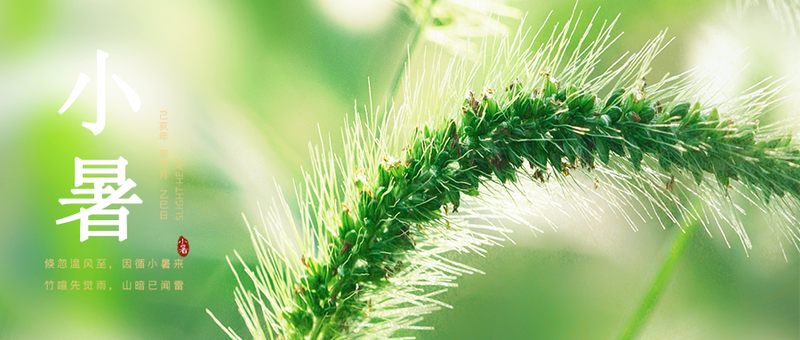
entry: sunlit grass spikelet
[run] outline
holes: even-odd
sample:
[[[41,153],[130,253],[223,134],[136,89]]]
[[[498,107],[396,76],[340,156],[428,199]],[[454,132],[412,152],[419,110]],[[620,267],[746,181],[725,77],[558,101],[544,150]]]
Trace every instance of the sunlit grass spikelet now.
[[[501,22],[499,18],[509,18],[518,19],[522,17],[521,11],[515,8],[503,4],[504,0],[399,0],[417,26],[421,28],[420,34],[427,40],[439,45],[449,50],[474,56],[478,49],[475,44],[487,36],[508,35],[508,27]]]
[[[324,147],[312,148],[313,168],[296,191],[300,208],[298,226],[286,204],[276,204],[262,219],[264,228],[249,228],[259,263],[251,269],[236,252],[248,280],[246,286],[237,272],[236,302],[250,332],[256,339],[390,338],[398,329],[420,329],[421,316],[448,305],[435,299],[459,276],[480,271],[448,259],[451,251],[483,254],[486,247],[502,242],[510,231],[497,222],[499,217],[525,223],[526,206],[541,209],[550,202],[546,195],[564,195],[566,202],[587,208],[588,219],[600,216],[590,208],[594,199],[603,198],[635,228],[639,218],[657,218],[665,227],[689,219],[699,219],[708,231],[730,225],[746,249],[752,247],[738,218],[737,195],[774,216],[785,239],[797,247],[797,204],[800,197],[800,155],[790,135],[758,124],[758,116],[775,104],[780,83],[760,84],[741,96],[718,103],[711,102],[711,74],[695,71],[645,84],[652,60],[667,44],[663,31],[638,52],[623,56],[601,73],[596,70],[605,51],[617,38],[611,33],[616,21],[604,22],[596,35],[590,35],[594,19],[581,28],[579,13],[539,42],[542,28],[531,37],[526,29],[514,37],[485,38],[477,64],[458,58],[446,62],[439,52],[418,75],[405,77],[403,104],[382,110],[371,104],[344,132],[345,152],[340,158]],[[217,321],[229,336],[238,340],[236,333]],[[284,225],[291,225],[295,238],[286,235]]]

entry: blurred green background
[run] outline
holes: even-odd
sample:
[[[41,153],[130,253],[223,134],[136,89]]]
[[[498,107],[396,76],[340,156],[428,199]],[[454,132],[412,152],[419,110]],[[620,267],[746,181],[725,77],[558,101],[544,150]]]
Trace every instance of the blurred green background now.
[[[379,0],[233,1],[143,1],[139,2],[4,0],[0,2],[0,163],[2,194],[0,240],[0,339],[225,339],[225,335],[204,311],[207,307],[242,336],[248,335],[232,300],[235,280],[224,258],[236,249],[250,262],[254,257],[242,216],[258,221],[258,202],[267,207],[278,196],[274,182],[292,198],[292,182],[301,180],[301,167],[309,168],[308,144],[330,135],[335,150],[341,149],[340,132],[355,103],[368,104],[370,83],[375,102],[382,102],[405,56],[414,23],[396,2]],[[442,297],[456,308],[435,313],[422,322],[437,330],[409,333],[422,339],[610,339],[617,335],[653,276],[674,230],[643,222],[638,233],[610,213],[594,225],[554,216],[560,230],[536,234],[520,226],[512,236],[517,244],[491,249],[487,257],[469,256],[461,259],[487,273],[458,279],[459,286]],[[732,248],[727,247],[720,234],[696,236],[639,339],[800,339],[800,273],[797,251],[789,247],[786,261],[765,217],[750,213],[744,220],[755,246],[747,255],[730,232]],[[764,5],[741,13],[729,10],[726,1],[581,1],[577,8],[591,14],[600,6],[599,20],[611,20],[621,12],[617,31],[626,33],[608,50],[608,59],[638,48],[664,28],[676,39],[653,64],[652,79],[700,66],[727,65],[733,94],[766,77],[795,77],[799,75],[800,37],[781,28]],[[128,240],[93,238],[79,243],[78,221],[56,226],[55,220],[75,213],[78,207],[58,205],[58,198],[71,198],[74,159],[115,159],[122,156],[128,160],[127,171],[143,204],[130,206]],[[95,52],[99,48],[109,53],[106,72],[120,76],[142,99],[142,109],[134,114],[114,82],[107,80],[107,121],[105,130],[95,137],[79,123],[95,119]],[[159,178],[159,149],[185,162],[185,221],[159,221],[159,190],[175,187]],[[537,28],[552,9],[551,23],[567,19],[575,3],[556,1],[519,1],[508,3],[528,13],[526,24]],[[122,259],[175,259],[177,238],[183,234],[192,247],[182,269],[121,269]],[[47,291],[43,283],[49,280],[107,280],[111,291]],[[184,291],[121,291],[124,280],[183,280]],[[107,259],[112,269],[44,269],[44,259]],[[76,102],[61,116],[57,112],[70,93],[80,71],[93,78]],[[800,117],[797,97],[791,97],[769,119]],[[169,140],[159,140],[159,114],[163,110],[169,111]],[[785,95],[797,93],[799,86],[792,82]]]

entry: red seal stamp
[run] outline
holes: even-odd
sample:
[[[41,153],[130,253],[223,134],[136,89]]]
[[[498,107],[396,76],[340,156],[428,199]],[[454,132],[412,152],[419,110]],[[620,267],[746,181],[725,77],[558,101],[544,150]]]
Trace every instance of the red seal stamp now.
[[[180,236],[178,241],[178,245],[177,249],[178,253],[181,257],[185,257],[188,255],[189,251],[189,243],[187,239],[182,236]]]

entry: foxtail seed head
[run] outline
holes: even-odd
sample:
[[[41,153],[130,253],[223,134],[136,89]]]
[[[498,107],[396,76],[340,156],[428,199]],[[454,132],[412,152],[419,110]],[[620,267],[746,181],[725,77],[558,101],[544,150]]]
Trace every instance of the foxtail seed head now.
[[[575,206],[587,207],[596,191],[634,225],[623,207],[634,204],[637,215],[652,212],[665,223],[676,223],[681,219],[728,221],[746,248],[752,246],[736,217],[733,196],[740,195],[784,222],[778,230],[797,246],[797,206],[800,196],[800,153],[791,135],[776,133],[774,127],[759,126],[757,117],[775,103],[774,97],[781,86],[768,85],[722,103],[709,103],[702,92],[709,81],[696,72],[644,85],[651,61],[665,45],[663,33],[605,71],[595,72],[600,57],[616,37],[610,34],[615,22],[603,23],[596,38],[589,37],[592,21],[576,42],[573,37],[580,15],[554,31],[538,49],[530,48],[525,30],[515,37],[484,42],[485,61],[473,66],[459,58],[445,68],[434,68],[413,86],[408,76],[404,85],[405,103],[378,116],[373,111],[364,122],[359,114],[344,134],[345,154],[339,158],[323,147],[311,149],[315,166],[298,193],[301,218],[296,242],[285,235],[278,208],[270,211],[263,230],[249,229],[259,262],[254,271],[241,261],[254,286],[254,291],[241,284],[235,291],[236,302],[251,334],[256,338],[310,339],[361,338],[387,338],[399,329],[418,329],[421,316],[448,305],[434,299],[460,275],[479,271],[446,258],[451,251],[484,253],[484,248],[504,240],[509,230],[495,225],[489,216],[501,215],[525,223],[517,206],[509,207],[507,197],[534,202],[533,206],[546,206],[548,199],[529,188],[554,185],[563,190]],[[577,177],[587,178],[592,193],[586,193]],[[233,329],[222,327],[231,338],[239,339]],[[409,126],[427,120],[420,128]],[[699,197],[705,206],[693,205]],[[285,207],[290,223],[293,215]]]

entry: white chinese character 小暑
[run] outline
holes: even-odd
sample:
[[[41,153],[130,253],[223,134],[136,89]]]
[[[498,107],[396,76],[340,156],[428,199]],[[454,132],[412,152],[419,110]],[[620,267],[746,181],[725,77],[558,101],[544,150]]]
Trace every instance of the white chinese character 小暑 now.
[[[84,242],[91,236],[117,236],[121,242],[127,238],[127,219],[128,211],[123,205],[117,209],[110,209],[109,205],[136,204],[141,204],[142,200],[135,194],[127,198],[123,198],[129,190],[136,186],[135,182],[125,176],[125,166],[129,163],[122,157],[116,160],[83,160],[75,157],[75,189],[71,189],[72,195],[93,195],[89,198],[58,199],[60,204],[94,204],[87,209],[81,207],[79,213],[57,220],[56,224],[61,224],[80,219],[80,241]],[[89,230],[89,226],[117,226],[118,230]],[[106,215],[116,216],[116,220],[112,219],[89,219],[94,215]],[[83,184],[92,184],[91,188],[82,189]],[[114,189],[111,184],[115,184],[118,188]]]
[[[106,58],[110,55],[102,50],[97,50],[97,109],[97,119],[95,123],[83,122],[82,126],[92,131],[94,135],[98,135],[105,128],[106,102]],[[122,90],[131,105],[133,112],[138,112],[141,103],[139,97],[134,90],[115,74],[112,74],[112,78]],[[73,90],[65,103],[59,110],[59,114],[63,114],[72,104],[80,94],[91,78],[85,74],[81,72]]]

